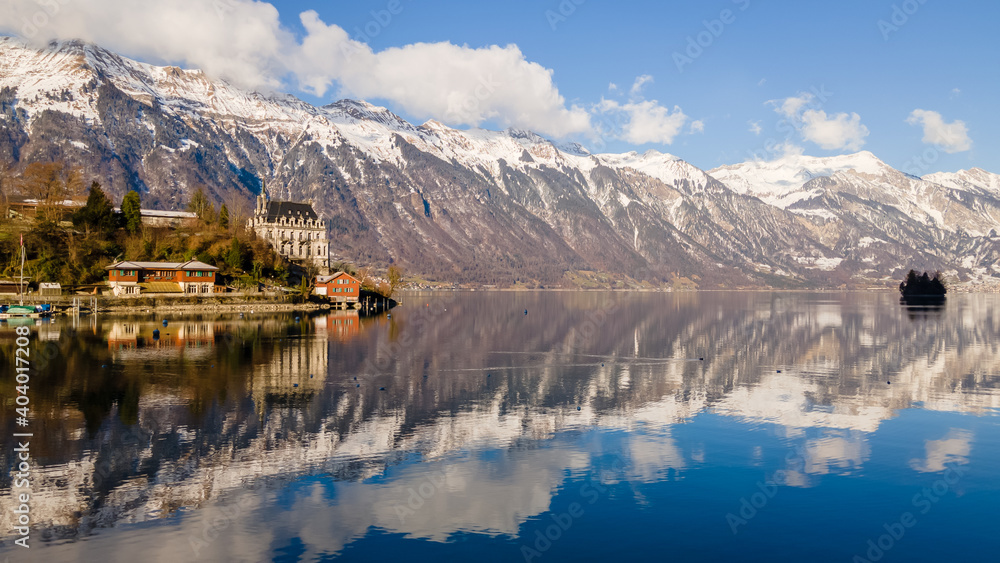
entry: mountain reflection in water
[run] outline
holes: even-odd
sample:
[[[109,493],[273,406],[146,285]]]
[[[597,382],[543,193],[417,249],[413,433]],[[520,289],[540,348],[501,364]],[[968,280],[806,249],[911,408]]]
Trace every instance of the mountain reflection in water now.
[[[34,439],[33,538],[49,560],[115,558],[127,543],[141,541],[145,560],[259,560],[384,555],[412,540],[462,551],[455,538],[503,544],[488,560],[518,559],[554,515],[580,499],[597,503],[575,529],[598,536],[616,520],[642,522],[642,511],[665,504],[655,484],[672,484],[671,497],[705,505],[687,514],[703,536],[720,538],[714,556],[738,557],[741,536],[732,535],[725,519],[758,480],[781,470],[781,488],[827,491],[825,477],[884,480],[902,489],[903,510],[920,477],[957,464],[975,469],[973,446],[990,434],[982,471],[997,471],[1000,352],[1000,297],[953,295],[945,308],[920,314],[900,307],[892,294],[704,293],[410,293],[391,317],[362,318],[352,311],[297,318],[293,315],[201,316],[136,317],[103,317],[75,329],[68,319],[33,327],[35,350],[49,350],[33,379]],[[0,328],[4,386],[13,387],[13,329]],[[874,439],[902,417],[917,431],[915,446],[901,438]],[[5,552],[11,550],[11,513],[0,514]],[[771,509],[770,517],[794,520],[798,509],[782,505]],[[863,553],[867,535],[831,548]],[[0,480],[3,507],[12,504],[9,471]],[[4,406],[5,437],[16,431],[11,404]],[[899,455],[898,468],[884,469],[882,456]],[[15,467],[11,448],[3,448],[4,467]],[[763,521],[757,531],[768,536],[780,533]],[[721,484],[749,478],[749,488]],[[608,546],[583,546],[593,557]],[[982,488],[996,499],[996,486]]]

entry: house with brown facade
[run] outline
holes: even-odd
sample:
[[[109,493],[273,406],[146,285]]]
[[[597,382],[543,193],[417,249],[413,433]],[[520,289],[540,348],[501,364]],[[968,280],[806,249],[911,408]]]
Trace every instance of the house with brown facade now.
[[[345,272],[340,272],[327,276],[317,276],[315,294],[327,297],[329,301],[336,303],[358,303],[360,294],[360,281]]]
[[[192,260],[185,262],[145,262],[125,261],[110,265],[106,268],[109,272],[108,285],[115,296],[134,296],[154,294],[207,295],[223,290],[223,286],[216,286],[218,268],[196,260]]]

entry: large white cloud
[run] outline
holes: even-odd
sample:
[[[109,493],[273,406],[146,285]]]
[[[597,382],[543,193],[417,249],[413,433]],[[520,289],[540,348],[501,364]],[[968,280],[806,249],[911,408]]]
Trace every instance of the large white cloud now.
[[[812,142],[827,150],[838,150],[842,149],[857,151],[864,145],[865,139],[869,134],[869,130],[861,122],[860,116],[856,113],[849,114],[839,113],[828,117],[824,110],[806,110],[802,115],[803,122],[802,133],[804,139]]]
[[[603,131],[604,135],[613,137],[634,144],[656,143],[661,144],[671,144],[682,131],[689,118],[677,105],[671,109],[661,105],[655,100],[620,102],[604,99],[597,106],[597,111],[611,116],[620,123],[616,131]]]
[[[969,150],[972,146],[972,142],[968,134],[968,129],[964,121],[957,120],[947,124],[939,112],[917,109],[909,115],[906,122],[912,125],[919,124],[923,126],[923,143],[939,145],[946,153],[955,153]]]
[[[654,82],[653,75],[638,75],[629,91],[629,98],[627,102],[605,99],[595,105],[594,110],[601,118],[596,126],[601,139],[611,138],[625,141],[632,144],[672,144],[675,138],[681,133],[690,118],[677,105],[672,108],[662,105],[656,100],[643,100],[642,92],[646,85]],[[689,134],[704,132],[704,121],[697,120],[690,123]]]
[[[823,110],[818,108],[817,98],[814,94],[806,92],[784,99],[768,101],[774,108],[775,112],[787,118],[799,131],[803,139],[814,143],[827,150],[845,150],[858,151],[865,143],[865,139],[869,134],[868,128],[862,124],[860,116],[856,113],[840,113],[829,115]]]
[[[52,0],[48,9],[32,2],[16,2],[0,15],[0,30],[21,35],[39,44],[54,39],[82,39],[142,59],[195,66],[245,87],[280,90],[287,82],[322,97],[335,88],[340,96],[384,99],[396,104],[418,118],[436,118],[454,125],[479,125],[489,120],[558,137],[591,131],[590,114],[579,106],[568,106],[552,79],[552,71],[528,60],[516,46],[475,48],[447,43],[418,43],[375,52],[366,44],[351,38],[343,28],[323,22],[314,10],[299,15],[306,32],[300,39],[281,25],[277,9],[269,3],[249,0]],[[391,24],[393,15],[384,11],[375,31]],[[397,14],[407,6],[398,2]]]

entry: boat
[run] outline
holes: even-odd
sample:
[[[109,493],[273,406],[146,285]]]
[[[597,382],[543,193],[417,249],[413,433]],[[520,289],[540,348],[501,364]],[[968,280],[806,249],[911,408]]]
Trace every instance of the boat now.
[[[0,319],[33,318],[43,318],[51,315],[51,306],[46,304],[37,306],[13,305],[0,307]]]

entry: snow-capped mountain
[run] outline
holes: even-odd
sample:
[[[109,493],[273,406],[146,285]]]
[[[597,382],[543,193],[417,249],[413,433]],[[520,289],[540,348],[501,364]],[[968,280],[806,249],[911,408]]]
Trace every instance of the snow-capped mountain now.
[[[674,156],[657,152],[593,155],[580,145],[554,143],[528,131],[457,130],[434,121],[414,126],[382,107],[349,99],[318,108],[288,95],[245,91],[196,71],[137,63],[90,44],[64,41],[37,51],[12,38],[0,38],[0,159],[16,172],[35,160],[62,160],[100,181],[116,200],[131,188],[141,192],[146,207],[182,209],[194,188],[203,186],[218,199],[235,195],[248,199],[266,184],[273,197],[309,200],[330,223],[333,253],[344,259],[373,264],[401,263],[408,271],[439,279],[488,283],[566,283],[565,272],[604,272],[620,279],[662,281],[685,276],[702,286],[767,285],[836,285],[894,276],[910,266],[984,275],[997,256],[989,234],[1000,219],[996,176],[974,171],[938,180],[923,180],[898,172],[868,153],[822,159],[801,156],[775,163],[747,163],[706,172]]]

